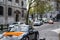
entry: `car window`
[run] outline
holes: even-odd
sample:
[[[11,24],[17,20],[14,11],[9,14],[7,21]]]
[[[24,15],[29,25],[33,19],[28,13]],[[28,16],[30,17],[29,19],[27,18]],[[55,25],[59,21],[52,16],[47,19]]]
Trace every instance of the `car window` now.
[[[12,23],[15,24],[19,24],[17,23]]]
[[[21,23],[19,24],[23,24],[25,23]]]

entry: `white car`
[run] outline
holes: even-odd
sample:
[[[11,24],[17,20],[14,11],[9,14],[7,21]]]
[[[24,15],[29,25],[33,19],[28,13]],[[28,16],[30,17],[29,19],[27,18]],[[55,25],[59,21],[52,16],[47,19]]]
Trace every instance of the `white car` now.
[[[38,20],[37,20],[33,22],[34,27],[35,26],[39,26],[43,24],[43,22]]]
[[[17,26],[19,26],[23,24],[26,24],[21,22],[16,22],[14,23],[9,25],[8,30],[8,31],[12,30],[10,29],[13,28]]]
[[[45,22],[43,23],[47,23],[48,21],[48,19],[47,18],[43,18],[41,19]]]

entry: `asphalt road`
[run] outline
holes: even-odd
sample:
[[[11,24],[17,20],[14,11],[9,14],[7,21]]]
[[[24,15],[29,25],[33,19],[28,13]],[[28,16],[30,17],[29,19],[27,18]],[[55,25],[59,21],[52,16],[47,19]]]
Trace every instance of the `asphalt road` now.
[[[43,34],[50,30],[51,30],[55,29],[60,28],[60,22],[56,22],[53,24],[47,24],[49,23],[45,24],[44,24],[40,26],[34,26],[35,29],[39,31],[39,39],[42,39],[40,38],[45,37]],[[3,32],[1,31],[0,31],[1,34]]]
[[[53,24],[44,24],[40,26],[34,26],[35,29],[39,31],[39,39],[42,39],[40,38],[45,37],[44,34],[45,33],[48,31],[55,29],[60,28],[60,22],[56,22]]]

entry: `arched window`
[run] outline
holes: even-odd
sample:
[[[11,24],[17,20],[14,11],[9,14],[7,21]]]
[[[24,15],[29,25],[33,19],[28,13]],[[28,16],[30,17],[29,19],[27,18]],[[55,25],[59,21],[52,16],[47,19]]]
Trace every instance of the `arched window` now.
[[[21,6],[25,5],[24,4],[23,0],[22,2],[21,0]]]
[[[8,8],[8,16],[11,16],[12,14],[12,8]]]
[[[11,1],[13,0],[9,0],[7,1]]]
[[[0,6],[0,15],[3,15],[3,8],[4,7]]]

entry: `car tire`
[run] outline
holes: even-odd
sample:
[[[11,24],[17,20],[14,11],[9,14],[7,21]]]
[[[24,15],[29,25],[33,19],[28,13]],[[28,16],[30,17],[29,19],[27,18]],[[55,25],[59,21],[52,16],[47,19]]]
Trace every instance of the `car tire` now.
[[[25,40],[29,40],[29,37],[25,37]]]
[[[29,40],[29,38],[27,37],[25,37],[21,39],[19,40]]]

